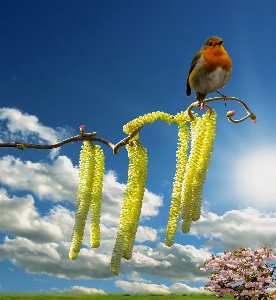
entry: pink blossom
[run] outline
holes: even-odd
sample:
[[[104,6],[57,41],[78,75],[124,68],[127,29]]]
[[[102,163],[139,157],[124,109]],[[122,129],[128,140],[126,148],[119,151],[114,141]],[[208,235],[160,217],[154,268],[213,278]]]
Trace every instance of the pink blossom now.
[[[84,127],[86,126],[84,125],[80,125],[79,127],[80,131],[80,133],[82,136],[85,132]]]
[[[203,272],[206,272],[206,269],[205,268],[201,268],[199,269]]]
[[[226,295],[231,295],[235,297],[248,296],[252,299],[258,299],[260,295],[265,295],[266,299],[275,299],[276,293],[272,294],[266,292],[268,287],[276,287],[276,277],[272,275],[276,268],[273,264],[266,262],[269,260],[275,260],[276,256],[272,253],[273,249],[267,249],[265,246],[258,250],[253,251],[249,248],[240,248],[234,251],[227,250],[220,256],[212,255],[209,260],[205,261],[204,266],[204,273],[207,268],[214,268],[210,279],[207,283],[205,289],[214,293],[219,297]]]

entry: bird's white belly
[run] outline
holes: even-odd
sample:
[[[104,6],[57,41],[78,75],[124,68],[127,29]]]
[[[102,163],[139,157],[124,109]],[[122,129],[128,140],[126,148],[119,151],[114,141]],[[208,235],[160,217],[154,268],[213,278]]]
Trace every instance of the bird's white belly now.
[[[193,83],[191,81],[191,85],[194,90],[202,94],[206,94],[217,91],[225,86],[229,80],[231,75],[231,71],[227,71],[219,67],[214,71],[210,73],[199,73],[197,77]]]

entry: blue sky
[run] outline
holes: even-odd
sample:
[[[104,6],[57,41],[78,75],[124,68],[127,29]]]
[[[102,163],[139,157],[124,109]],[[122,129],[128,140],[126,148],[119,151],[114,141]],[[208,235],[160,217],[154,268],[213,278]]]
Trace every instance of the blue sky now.
[[[125,137],[122,128],[127,122],[148,112],[163,111],[172,114],[185,110],[194,99],[194,93],[189,99],[185,93],[186,78],[192,57],[209,36],[216,35],[222,38],[233,63],[232,77],[222,93],[243,99],[257,116],[258,122],[254,124],[248,120],[239,124],[231,124],[225,117],[226,111],[235,109],[237,118],[243,117],[245,113],[242,107],[235,103],[214,102],[212,106],[218,113],[217,134],[211,163],[205,184],[201,219],[192,225],[190,233],[185,235],[178,231],[173,248],[168,248],[163,245],[175,167],[175,154],[177,142],[177,127],[157,122],[142,129],[140,139],[148,150],[149,166],[146,195],[132,261],[122,261],[121,275],[113,277],[109,271],[109,262],[116,233],[121,201],[127,178],[127,151],[121,148],[119,155],[113,155],[110,149],[103,146],[106,159],[106,173],[104,183],[102,223],[102,241],[99,249],[94,250],[84,247],[76,261],[70,261],[68,256],[77,186],[78,158],[81,143],[65,145],[58,151],[1,148],[0,167],[0,292],[165,292],[178,292],[201,291],[208,277],[195,268],[213,253],[239,246],[258,248],[265,244],[276,248],[276,204],[276,130],[274,124],[276,109],[274,98],[276,93],[275,56],[276,1],[48,1],[0,0],[0,138],[1,142],[20,141],[39,143],[51,143],[79,133],[79,124],[85,124],[87,131],[97,131],[99,136],[115,143]],[[89,237],[86,231],[84,241],[87,245]]]

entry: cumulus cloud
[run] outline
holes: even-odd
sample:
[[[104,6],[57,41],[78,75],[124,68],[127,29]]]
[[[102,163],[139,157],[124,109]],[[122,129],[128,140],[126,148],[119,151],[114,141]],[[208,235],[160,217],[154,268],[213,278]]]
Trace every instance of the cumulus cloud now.
[[[150,275],[159,278],[170,280],[201,281],[205,279],[207,275],[199,271],[197,267],[203,264],[205,260],[210,257],[210,252],[203,249],[198,249],[190,245],[186,245],[174,244],[171,248],[162,243],[158,243],[155,248],[143,245],[138,245],[134,247],[133,255],[131,260],[122,262],[122,269],[121,267],[122,274],[126,274],[132,270],[138,271],[141,276],[146,275]]]
[[[76,202],[77,187],[78,181],[78,168],[73,165],[70,159],[66,156],[59,156],[51,163],[25,161],[10,155],[0,158],[0,183],[15,191],[27,191],[31,192],[40,199],[53,201],[55,202],[67,200],[74,203]],[[118,225],[122,200],[126,185],[119,182],[115,172],[109,171],[104,175],[102,205],[102,222],[107,225]],[[146,189],[141,212],[141,220],[146,220],[157,215],[159,211],[159,207],[163,205],[162,197],[151,192]]]
[[[162,285],[148,283],[140,282],[131,282],[119,280],[118,280],[116,281],[115,282],[115,286],[118,287],[122,288],[124,291],[132,293],[154,293],[169,294],[170,292],[168,287],[162,284]]]
[[[95,253],[93,250],[85,248],[80,252],[77,260],[71,261],[68,257],[69,243],[62,242],[58,243],[50,243],[38,244],[27,239],[19,237],[12,239],[5,237],[4,242],[0,247],[0,260],[9,259],[14,265],[24,268],[28,273],[46,274],[60,278],[77,279],[87,279],[91,278],[98,279],[110,278],[112,275],[109,270],[110,258],[108,255]]]
[[[69,242],[60,241],[55,243],[38,243],[22,237],[11,238],[5,237],[3,244],[0,245],[0,260],[8,259],[15,265],[23,268],[30,273],[46,274],[60,278],[79,279],[105,279],[113,277],[109,270],[110,261],[110,257],[114,241],[105,249],[101,246],[97,249],[82,248],[76,261],[68,260]],[[183,246],[177,244],[170,248],[167,247],[162,244],[158,244],[155,248],[148,247],[143,245],[134,247],[133,257],[130,261],[122,260],[121,274],[127,276],[132,273],[131,277],[143,281],[139,274],[144,274],[153,276],[170,280],[201,280],[207,276],[197,269],[197,265],[203,263],[211,254],[203,250],[199,250],[192,246]],[[134,269],[136,273],[133,273]]]
[[[239,246],[244,246],[256,249],[260,248],[262,245],[266,244],[270,247],[275,247],[276,245],[275,233],[276,227],[276,212],[268,213],[264,213],[249,207],[241,210],[231,210],[220,216],[210,212],[201,216],[200,220],[194,223],[191,228],[190,234],[198,236],[204,236],[210,240],[204,245],[210,248],[216,247],[225,248],[236,248]]]
[[[170,291],[173,293],[188,293],[186,294],[193,293],[207,293],[204,289],[204,287],[197,288],[193,287],[190,287],[189,285],[182,283],[175,283],[170,287]]]
[[[196,288],[190,287],[189,285],[182,283],[176,283],[171,286],[170,287],[163,284],[156,284],[141,282],[132,282],[120,280],[116,280],[118,281],[115,281],[115,286],[121,288],[125,291],[131,293],[136,293],[141,294],[145,293],[156,294],[185,293],[207,293],[204,289],[204,287]]]
[[[157,241],[158,237],[157,233],[158,233],[156,229],[148,227],[149,226],[139,226],[137,232],[136,237],[136,241],[140,243],[142,243],[146,241],[150,241],[153,242]]]
[[[0,227],[2,232],[6,232],[10,233],[15,236],[25,237],[33,241],[38,243],[47,242],[54,242],[62,239],[63,236],[62,231],[62,223],[61,226],[56,222],[51,222],[53,218],[44,217],[40,217],[34,206],[34,200],[31,195],[21,198],[14,196],[10,198],[7,193],[6,189],[0,189]],[[52,212],[54,215],[58,210],[62,210],[61,207]],[[57,215],[54,218],[57,222]],[[63,216],[65,215],[63,212]]]
[[[60,205],[54,205],[44,216],[40,215],[36,209],[33,196],[29,195],[22,197],[12,196],[8,194],[6,190],[2,188],[0,191],[0,230],[4,233],[8,234],[0,248],[0,258],[9,260],[16,265],[25,268],[28,272],[35,273],[44,273],[61,278],[109,278],[112,276],[109,270],[110,258],[116,237],[118,221],[108,221],[108,216],[111,215],[115,207],[119,215],[120,204],[117,197],[115,204],[105,195],[109,202],[113,204],[108,208],[107,206],[102,214],[101,227],[101,246],[97,249],[88,249],[89,245],[89,225],[90,217],[88,216],[87,224],[84,235],[83,246],[77,260],[72,262],[68,258],[69,244],[74,224],[74,213],[68,209]],[[158,239],[156,230],[147,226],[138,226],[137,242],[154,241]],[[117,184],[115,175],[106,175],[116,181],[114,186],[123,184]],[[153,205],[153,210],[152,215],[155,215],[156,209]],[[150,211],[148,211],[146,216],[150,216]],[[147,201],[150,201],[150,192]],[[108,224],[103,224],[106,219]],[[108,185],[108,189],[111,189],[111,185]],[[163,202],[157,201],[157,205]],[[154,193],[152,198],[156,199]],[[49,252],[48,256],[45,254]]]
[[[149,280],[147,280],[141,277],[139,273],[135,271],[133,271],[129,274],[126,275],[128,276],[126,276],[128,280],[134,281],[137,282],[144,282],[151,283],[151,281]]]
[[[76,261],[68,260],[69,243],[74,222],[74,213],[66,208],[59,205],[52,207],[50,211],[42,216],[36,211],[33,198],[30,194],[23,197],[10,196],[5,189],[0,189],[0,225],[1,231],[14,236],[5,238],[3,243],[0,247],[0,258],[9,260],[14,264],[21,267],[32,273],[44,273],[61,278],[90,278],[103,279],[112,277],[109,269],[110,259],[117,230],[116,224],[112,225],[101,224],[101,246],[97,249],[89,249],[89,226],[86,226],[84,237],[84,245]],[[147,275],[157,278],[179,281],[201,281],[206,279],[206,275],[198,270],[197,266],[202,265],[204,261],[210,257],[211,251],[214,247],[227,248],[235,248],[241,245],[257,248],[266,243],[270,247],[275,247],[275,213],[262,213],[255,209],[249,208],[240,210],[232,210],[221,216],[211,213],[204,213],[200,220],[193,225],[190,234],[196,236],[203,236],[209,240],[199,249],[193,246],[176,244],[169,248],[162,243],[158,243],[153,247],[136,244],[133,250],[133,257],[129,261],[122,259],[121,274],[129,279],[136,278],[136,282],[150,283],[142,280],[142,276]],[[157,230],[147,226],[139,226],[137,236],[137,243],[143,243],[147,241],[158,242]],[[112,214],[106,208],[105,213]],[[104,220],[109,219],[104,214]]]
[[[1,128],[1,139],[8,142],[19,141],[34,143],[45,143],[45,141],[52,144],[58,142],[66,137],[70,136],[72,130],[65,128],[58,128],[54,129],[50,127],[45,126],[39,122],[39,120],[36,116],[21,112],[21,111],[15,108],[0,108],[0,120],[6,123]],[[53,158],[58,152],[58,148],[51,151]]]
[[[146,220],[150,219],[150,218],[158,215],[159,213],[159,207],[163,205],[163,201],[161,196],[159,195],[154,194],[147,189],[145,189],[145,191],[142,209],[141,212],[141,218],[142,220]]]
[[[82,286],[71,286],[71,288],[60,291],[62,293],[69,294],[67,293],[76,294],[107,294],[107,293],[100,289],[90,288]]]
[[[78,176],[78,169],[72,165],[71,160],[65,156],[59,156],[52,164],[40,162],[23,161],[20,159],[9,155],[1,158],[0,161],[0,167],[1,171],[0,176],[0,183],[8,187],[13,190],[28,191],[32,192],[41,199],[45,199],[53,201],[61,201],[68,200],[72,202],[76,201],[77,184]]]

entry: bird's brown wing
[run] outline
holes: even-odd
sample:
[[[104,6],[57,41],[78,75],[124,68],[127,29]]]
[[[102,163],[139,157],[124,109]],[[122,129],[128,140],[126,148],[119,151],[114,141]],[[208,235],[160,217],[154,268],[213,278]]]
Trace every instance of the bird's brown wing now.
[[[191,95],[191,88],[189,82],[189,77],[191,73],[195,67],[197,62],[201,55],[201,53],[199,50],[195,55],[192,60],[191,67],[190,67],[187,79],[186,86],[186,95],[189,96]]]

